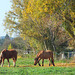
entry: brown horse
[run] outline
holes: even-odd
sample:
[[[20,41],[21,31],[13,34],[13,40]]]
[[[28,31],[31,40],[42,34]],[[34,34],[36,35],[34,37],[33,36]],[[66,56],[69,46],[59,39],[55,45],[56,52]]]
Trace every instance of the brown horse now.
[[[13,60],[13,64],[14,68],[16,65],[17,55],[17,51],[13,49],[9,50],[5,49],[1,52],[0,61],[0,63],[3,68],[4,60],[7,59],[8,63],[9,68],[10,66],[9,59],[12,58]],[[1,63],[2,61],[2,65]]]
[[[42,58],[42,66],[44,66],[44,59],[49,59],[49,67],[50,65],[50,59],[51,57],[53,66],[55,66],[53,56],[53,52],[51,50],[47,50],[45,51],[43,50],[39,52],[34,60],[34,64],[35,66],[38,62],[39,66],[41,66],[39,62]]]

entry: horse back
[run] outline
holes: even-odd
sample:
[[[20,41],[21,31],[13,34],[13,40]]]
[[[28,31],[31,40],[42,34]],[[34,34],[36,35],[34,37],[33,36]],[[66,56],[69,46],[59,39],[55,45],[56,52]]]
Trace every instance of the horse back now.
[[[53,52],[50,50],[46,50],[44,53],[44,58],[47,58],[51,57],[52,59],[53,55]]]
[[[17,51],[12,49],[13,50],[3,50],[2,53],[2,57],[5,58],[12,58],[16,56],[17,56]]]
[[[47,50],[45,51],[44,50],[40,51],[37,55],[37,57],[38,57],[42,59],[47,59],[51,57],[53,57],[53,52],[51,50]]]

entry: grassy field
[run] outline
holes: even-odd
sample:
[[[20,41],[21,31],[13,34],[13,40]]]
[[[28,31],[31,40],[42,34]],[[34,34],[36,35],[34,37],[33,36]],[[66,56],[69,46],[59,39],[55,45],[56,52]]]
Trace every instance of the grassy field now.
[[[48,60],[45,60],[45,64],[44,62],[45,66],[43,67],[39,67],[38,65],[36,66],[33,65],[34,61],[34,59],[32,58],[27,58],[23,57],[25,58],[18,58],[17,62],[16,63],[16,67],[13,67],[13,62],[10,58],[10,67],[8,67],[7,59],[6,61],[5,59],[5,63],[3,67],[0,67],[0,75],[67,75],[65,74],[70,75],[75,75],[75,67],[64,67],[54,66],[56,67],[52,66],[49,67],[48,64],[49,63]],[[56,62],[55,65],[57,62],[56,60]],[[40,62],[41,64],[41,61]]]

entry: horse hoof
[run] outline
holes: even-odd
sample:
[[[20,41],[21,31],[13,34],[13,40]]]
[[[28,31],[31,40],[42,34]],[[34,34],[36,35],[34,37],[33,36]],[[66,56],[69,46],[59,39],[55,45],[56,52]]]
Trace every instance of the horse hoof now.
[[[40,64],[39,66],[41,66]]]

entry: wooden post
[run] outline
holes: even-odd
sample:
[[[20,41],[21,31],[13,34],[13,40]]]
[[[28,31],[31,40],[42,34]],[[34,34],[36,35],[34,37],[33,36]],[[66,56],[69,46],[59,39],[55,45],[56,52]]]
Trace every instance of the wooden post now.
[[[64,55],[64,51],[62,54],[62,58],[60,59],[64,59],[65,58]]]
[[[69,51],[68,53],[68,60],[69,58]]]

